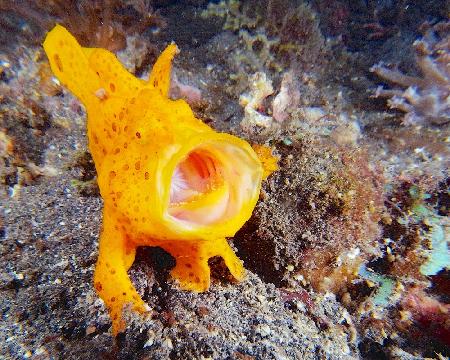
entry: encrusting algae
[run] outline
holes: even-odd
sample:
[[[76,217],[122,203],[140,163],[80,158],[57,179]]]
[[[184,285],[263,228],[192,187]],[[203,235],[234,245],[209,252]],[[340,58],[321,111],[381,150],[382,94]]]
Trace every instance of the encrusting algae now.
[[[104,201],[103,222],[98,259],[94,276],[95,289],[107,305],[112,319],[114,336],[125,328],[122,311],[125,304],[131,303],[135,310],[143,312],[148,309],[128,277],[127,271],[133,263],[137,246],[160,246],[176,259],[176,265],[171,273],[183,289],[201,292],[207,290],[210,284],[210,270],[207,259],[220,255],[233,276],[240,281],[244,275],[244,267],[225,239],[233,236],[250,217],[259,196],[261,181],[277,168],[270,151],[258,151],[259,157],[247,142],[229,134],[216,132],[197,118],[184,100],[172,100],[167,97],[170,83],[171,61],[178,50],[175,44],[169,45],[158,58],[148,81],[140,80],[127,72],[112,53],[103,49],[82,47],[64,27],[58,25],[45,37],[44,48],[55,76],[79,98],[86,107],[88,116],[87,129],[90,149],[96,166],[100,191]]]

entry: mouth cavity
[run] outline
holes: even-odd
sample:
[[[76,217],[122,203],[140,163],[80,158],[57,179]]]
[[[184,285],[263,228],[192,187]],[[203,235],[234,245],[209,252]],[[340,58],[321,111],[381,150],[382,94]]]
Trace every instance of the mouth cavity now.
[[[187,154],[176,166],[171,178],[170,191],[170,198],[168,208],[168,214],[173,220],[189,225],[205,226],[225,222],[239,213],[243,205],[251,199],[258,187],[259,181],[256,177],[255,166],[258,166],[253,158],[245,151],[236,146],[228,144],[218,144],[198,147]]]
[[[220,170],[220,164],[216,164],[215,160],[207,153],[200,151],[193,151],[183,160],[177,165],[172,176],[170,191],[170,204],[176,204],[192,200],[192,198],[200,196],[211,190],[222,178],[217,168]]]
[[[204,150],[194,150],[184,159],[178,163],[172,176],[170,191],[169,214],[177,220],[186,221],[200,225],[204,225],[213,223],[222,217],[226,211],[229,200],[229,192],[225,184],[220,163],[208,152]]]

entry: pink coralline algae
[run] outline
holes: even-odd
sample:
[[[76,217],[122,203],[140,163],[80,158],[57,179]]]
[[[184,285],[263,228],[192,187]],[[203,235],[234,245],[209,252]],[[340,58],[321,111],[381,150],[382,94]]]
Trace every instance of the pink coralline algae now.
[[[422,77],[406,75],[397,70],[392,70],[381,64],[374,65],[370,70],[381,78],[395,85],[394,89],[386,89],[380,86],[376,91],[375,96],[389,98],[388,105],[391,109],[396,109],[406,113],[404,120],[404,125],[424,124],[428,123],[440,125],[450,122],[450,31],[450,22],[436,24],[427,28],[422,38],[413,43],[417,56],[417,65],[422,73]]]

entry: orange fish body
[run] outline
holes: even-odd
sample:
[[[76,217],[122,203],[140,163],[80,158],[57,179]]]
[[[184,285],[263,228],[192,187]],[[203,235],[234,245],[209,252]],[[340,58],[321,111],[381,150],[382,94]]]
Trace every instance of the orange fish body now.
[[[87,109],[87,129],[90,148],[96,167],[101,195],[104,201],[103,220],[98,259],[94,276],[95,289],[108,307],[112,319],[114,335],[125,328],[122,312],[124,304],[131,303],[136,311],[146,311],[147,307],[135,289],[126,272],[133,263],[137,246],[160,246],[176,259],[176,265],[171,274],[185,290],[206,291],[210,284],[210,271],[207,259],[221,255],[233,276],[240,281],[244,275],[244,268],[225,239],[233,236],[249,218],[257,201],[263,176],[267,175],[258,156],[247,142],[229,134],[216,132],[197,118],[184,100],[172,100],[168,98],[172,58],[178,50],[175,44],[169,45],[155,63],[149,81],[140,80],[127,72],[112,53],[103,49],[81,47],[73,36],[62,26],[57,25],[46,37],[44,48],[55,76],[81,100]]]

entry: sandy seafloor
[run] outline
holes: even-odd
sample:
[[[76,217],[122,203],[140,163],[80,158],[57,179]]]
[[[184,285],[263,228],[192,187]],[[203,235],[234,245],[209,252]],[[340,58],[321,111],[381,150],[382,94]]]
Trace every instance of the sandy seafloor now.
[[[450,55],[449,4],[445,1],[222,1],[208,6],[207,1],[106,2],[95,5],[58,1],[52,7],[42,2],[0,3],[0,129],[0,359],[402,359],[447,358],[450,354],[448,206]],[[127,68],[138,76],[146,77],[158,53],[173,40],[182,52],[175,58],[172,97],[187,99],[197,116],[214,128],[272,148],[280,167],[263,185],[259,202],[250,221],[230,241],[248,271],[244,281],[236,283],[218,258],[211,261],[212,281],[209,291],[199,294],[180,290],[168,274],[174,259],[159,248],[140,248],[129,274],[138,291],[152,310],[146,317],[126,310],[128,329],[113,339],[108,311],[93,289],[92,278],[97,257],[102,205],[86,138],[86,115],[80,102],[52,78],[41,44],[45,34],[57,21],[76,30],[85,46],[106,46],[114,50]],[[115,35],[98,40],[99,17]],[[152,18],[147,26],[132,28],[145,18]]]

